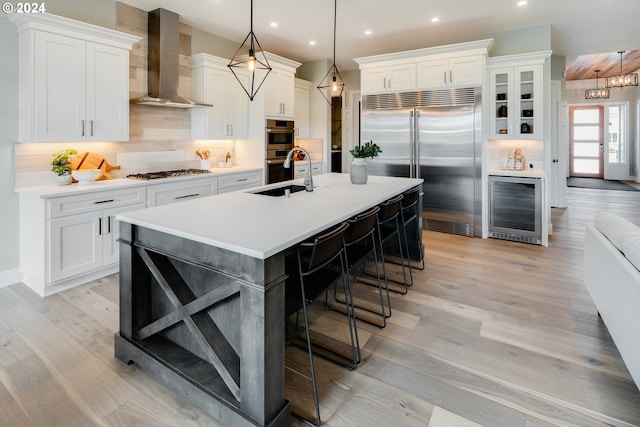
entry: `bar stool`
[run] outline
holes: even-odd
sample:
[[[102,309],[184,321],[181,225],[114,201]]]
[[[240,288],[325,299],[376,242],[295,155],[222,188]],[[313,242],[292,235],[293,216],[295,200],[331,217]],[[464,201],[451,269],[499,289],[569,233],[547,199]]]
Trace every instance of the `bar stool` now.
[[[403,228],[403,235],[405,243],[408,265],[413,268],[409,251],[408,226],[415,221],[415,229],[416,231],[413,237],[418,248],[420,257],[421,266],[416,268],[422,270],[425,268],[424,251],[422,240],[422,234],[419,225],[419,197],[421,188],[418,186],[403,193],[404,197],[401,206],[401,220]],[[413,279],[410,269],[411,281],[411,286],[413,283]]]
[[[386,327],[386,319],[390,313],[390,306],[385,303],[384,293],[388,294],[386,300],[390,300],[387,289],[383,287],[378,265],[376,242],[376,227],[377,215],[381,208],[376,206],[351,218],[346,222],[350,225],[345,235],[344,243],[347,272],[350,276],[351,294],[351,300],[341,297],[336,291],[338,286],[334,286],[334,301],[345,305],[330,304],[330,308],[334,308],[338,311],[345,312],[347,303],[353,307],[353,314],[359,319],[380,327]],[[375,308],[373,302],[363,299],[354,299],[352,290],[357,286],[358,265],[362,265],[363,272],[366,261],[370,256],[374,259],[378,291],[379,309]],[[380,320],[371,315],[380,315]],[[355,311],[356,308],[364,311]]]
[[[296,260],[297,268],[288,263],[287,273],[289,277],[285,280],[285,314],[287,319],[296,312],[296,330],[298,325],[298,314],[301,308],[303,313],[306,337],[306,347],[308,351],[314,398],[316,417],[316,422],[305,418],[297,413],[293,415],[312,425],[319,426],[321,422],[314,362],[313,357],[313,348],[320,348],[316,343],[312,349],[312,341],[310,332],[307,305],[315,298],[327,290],[333,283],[342,278],[344,294],[349,298],[348,276],[345,272],[344,245],[344,237],[349,224],[344,222],[324,233],[312,238],[298,245]],[[359,360],[359,351],[356,322],[348,305],[347,314],[351,343],[352,359],[351,357],[352,369],[356,367]],[[337,259],[339,268],[333,268]],[[325,348],[324,351],[332,351]]]
[[[380,210],[378,214],[377,228],[378,234],[378,247],[380,251],[380,257],[382,266],[386,289],[394,291],[393,289],[389,289],[388,285],[390,280],[388,277],[384,253],[384,244],[390,241],[396,237],[401,260],[400,264],[402,269],[403,282],[401,283],[394,280],[404,288],[400,291],[395,291],[405,295],[408,291],[408,282],[405,267],[400,228],[401,202],[404,196],[400,194],[380,204],[379,203]]]

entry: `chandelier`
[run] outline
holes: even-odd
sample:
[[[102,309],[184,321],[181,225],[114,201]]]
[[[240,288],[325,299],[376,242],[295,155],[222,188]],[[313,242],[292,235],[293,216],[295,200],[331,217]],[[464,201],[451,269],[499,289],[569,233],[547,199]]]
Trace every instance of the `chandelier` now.
[[[620,74],[615,76],[607,77],[605,80],[605,87],[608,88],[615,87],[619,87],[638,86],[638,75],[635,73],[623,74],[622,63],[623,58],[622,58],[624,51],[619,51],[620,57]]]
[[[585,90],[585,99],[607,99],[610,97],[610,93],[609,89],[605,88],[601,89],[598,88],[598,82],[599,74],[600,70],[595,70],[596,76],[596,89],[589,89]]]
[[[272,69],[256,36],[253,31],[253,0],[251,2],[250,31],[228,65],[229,68],[248,96],[251,101],[252,101],[265,80],[267,76]],[[248,69],[250,79],[243,84],[244,77],[247,71]]]
[[[335,56],[336,48],[336,31],[337,9],[337,0],[334,0],[334,16],[333,39],[333,64],[323,78],[317,88],[331,106],[331,97],[340,97],[343,92],[345,84],[336,66]]]

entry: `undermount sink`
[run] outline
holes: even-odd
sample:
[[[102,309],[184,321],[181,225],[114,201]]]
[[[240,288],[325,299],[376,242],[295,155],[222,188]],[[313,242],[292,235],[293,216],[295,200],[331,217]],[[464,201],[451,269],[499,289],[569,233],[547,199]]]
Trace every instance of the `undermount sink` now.
[[[253,193],[256,194],[276,197],[285,196],[285,190],[289,189],[291,194],[293,193],[305,190],[305,185],[300,185],[291,184],[280,187],[273,188]]]

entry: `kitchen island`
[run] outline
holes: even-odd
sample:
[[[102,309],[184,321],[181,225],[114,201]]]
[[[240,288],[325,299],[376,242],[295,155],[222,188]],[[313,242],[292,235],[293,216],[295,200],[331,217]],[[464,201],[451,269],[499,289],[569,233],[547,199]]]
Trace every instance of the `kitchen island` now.
[[[186,399],[225,425],[244,426],[284,426],[290,423],[290,406],[284,397],[284,380],[285,322],[284,307],[285,255],[300,242],[394,196],[421,184],[421,179],[370,176],[367,185],[351,185],[348,174],[327,174],[314,177],[314,192],[299,191],[287,197],[271,197],[254,193],[261,190],[280,186],[284,183],[126,213],[116,216],[120,223],[120,332],[115,335],[115,356],[127,363],[136,363],[158,380],[182,393]]]

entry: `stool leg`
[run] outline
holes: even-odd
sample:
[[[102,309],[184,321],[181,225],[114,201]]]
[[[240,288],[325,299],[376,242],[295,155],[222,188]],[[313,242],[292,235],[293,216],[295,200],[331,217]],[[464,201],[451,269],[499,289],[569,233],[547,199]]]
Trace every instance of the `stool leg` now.
[[[317,427],[320,426],[321,422],[318,397],[314,363],[311,342],[310,327],[309,329],[308,317],[304,287],[304,282],[305,281],[301,280],[301,287],[302,301],[304,317],[305,328],[308,350],[310,365],[313,389],[317,423],[314,423],[309,420],[299,417],[304,421],[313,425]]]

